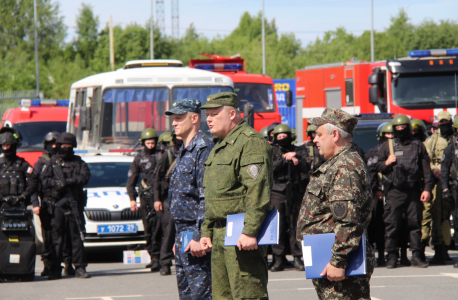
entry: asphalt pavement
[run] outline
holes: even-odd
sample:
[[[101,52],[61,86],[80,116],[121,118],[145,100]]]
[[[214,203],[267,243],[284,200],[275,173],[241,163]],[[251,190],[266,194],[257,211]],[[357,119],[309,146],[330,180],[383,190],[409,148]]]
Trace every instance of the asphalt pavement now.
[[[174,300],[179,299],[177,289],[175,271],[172,267],[172,276],[161,276],[157,273],[152,273],[142,265],[123,265],[121,252],[105,253],[88,253],[89,265],[87,269],[92,278],[88,279],[78,279],[66,276],[60,280],[49,281],[39,276],[43,267],[39,256],[37,256],[36,273],[37,275],[34,282],[0,283],[0,299],[5,300],[31,299],[36,300],[51,300],[55,299],[64,300],[84,300],[88,299],[109,300],[132,300],[155,299]],[[431,266],[425,269],[402,267],[392,270],[377,267],[371,279],[371,295],[373,300],[406,299],[413,299],[417,300],[426,299],[458,299],[458,269],[453,269],[453,263],[458,260],[458,251],[449,251],[454,261],[445,266]],[[311,280],[305,280],[305,274],[290,268],[282,272],[269,273],[269,299],[318,299]],[[431,259],[433,252],[429,248],[426,255]],[[291,262],[292,257],[288,257]]]

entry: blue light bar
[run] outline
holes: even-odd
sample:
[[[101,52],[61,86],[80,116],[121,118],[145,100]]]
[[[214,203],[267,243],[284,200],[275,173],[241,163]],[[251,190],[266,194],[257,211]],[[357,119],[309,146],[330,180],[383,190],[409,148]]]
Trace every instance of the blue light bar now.
[[[408,56],[413,57],[422,57],[441,56],[458,56],[458,49],[454,48],[456,49],[442,49],[422,50],[413,50],[408,52]]]
[[[213,71],[226,70],[230,71],[234,70],[237,71],[243,70],[243,65],[239,63],[215,63],[213,64],[197,64],[194,66],[197,70],[198,69]]]
[[[87,154],[88,152],[88,150],[74,150],[74,153],[77,154]]]
[[[30,100],[30,106],[34,107],[47,106],[69,107],[69,100],[40,100],[36,99],[34,100]],[[19,106],[23,106],[23,100],[21,100],[18,102]],[[29,106],[27,102],[27,105],[24,101],[25,106]]]

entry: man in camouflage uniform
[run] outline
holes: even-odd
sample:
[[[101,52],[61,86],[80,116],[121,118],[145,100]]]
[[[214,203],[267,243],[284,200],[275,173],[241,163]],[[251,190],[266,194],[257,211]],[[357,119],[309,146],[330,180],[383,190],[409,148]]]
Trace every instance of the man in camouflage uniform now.
[[[435,255],[429,262],[430,264],[445,265],[446,253],[446,249],[450,244],[451,237],[450,234],[450,202],[442,200],[441,168],[441,158],[443,157],[445,149],[453,137],[452,119],[449,111],[441,111],[437,117],[439,124],[439,130],[425,141],[424,144],[431,160],[431,169],[435,178],[435,184],[432,193],[431,201],[424,203],[422,226],[422,242],[424,247],[428,245],[429,239],[431,235],[431,243],[434,247]]]
[[[207,104],[201,107],[206,110],[207,122],[211,133],[219,139],[205,163],[206,167],[203,186],[205,190],[206,209],[204,222],[202,226],[201,241],[202,248],[206,251],[212,249],[212,292],[215,299],[268,299],[267,287],[268,271],[265,259],[267,247],[257,245],[257,236],[269,210],[272,184],[272,148],[259,133],[247,125],[246,121],[242,119],[237,109],[238,105],[238,99],[236,93],[226,92],[210,95],[207,99]],[[226,215],[245,213],[243,232],[238,241],[238,247],[224,247],[224,239],[226,231]]]
[[[335,242],[333,246],[331,259],[321,274],[327,278],[312,280],[320,299],[370,299],[369,281],[375,265],[375,261],[371,245],[366,242],[367,270],[367,275],[345,277],[345,270],[347,266],[350,252],[356,250],[361,241],[362,235],[366,232],[371,216],[371,198],[370,183],[364,162],[356,152],[350,149],[353,131],[357,123],[356,118],[341,110],[327,108],[320,118],[308,119],[308,122],[317,126],[317,135],[315,139],[321,155],[328,160],[313,173],[302,203],[297,228],[297,240],[302,241],[304,235],[328,233],[335,233]]]
[[[204,164],[214,144],[200,131],[200,101],[193,99],[180,99],[173,102],[173,108],[164,114],[172,116],[176,134],[184,141],[183,146],[179,149],[175,164],[170,175],[170,184],[168,192],[170,207],[176,230],[176,234],[174,247],[177,281],[180,299],[212,299],[211,286],[211,252],[207,253],[200,247],[200,229],[205,215],[205,202],[203,186],[203,181],[205,168]],[[193,231],[193,237],[186,249],[182,248],[182,232]]]
[[[453,216],[454,236],[455,247],[458,248],[458,222],[454,220],[458,220],[458,198],[457,194],[458,188],[458,142],[457,138],[458,134],[458,118],[454,118],[453,127],[454,136],[451,141],[444,150],[444,154],[441,160],[441,175],[442,193],[442,197],[443,201],[451,202]],[[454,263],[454,268],[458,268],[458,262]]]

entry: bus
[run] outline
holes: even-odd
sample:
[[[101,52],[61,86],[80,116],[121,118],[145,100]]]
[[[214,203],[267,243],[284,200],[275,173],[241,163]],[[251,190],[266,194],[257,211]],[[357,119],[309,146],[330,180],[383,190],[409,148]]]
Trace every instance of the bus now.
[[[124,149],[133,149],[137,143],[143,130],[149,128],[154,128],[159,134],[172,130],[172,118],[166,118],[165,112],[171,107],[173,99],[191,98],[200,100],[204,106],[208,95],[220,92],[233,92],[233,82],[229,77],[216,73],[184,67],[180,60],[137,60],[127,62],[124,68],[87,77],[72,84],[70,92],[70,100],[67,130],[77,136],[78,150],[89,150],[115,152]],[[211,136],[206,121],[204,110],[201,122],[201,129],[206,135]]]

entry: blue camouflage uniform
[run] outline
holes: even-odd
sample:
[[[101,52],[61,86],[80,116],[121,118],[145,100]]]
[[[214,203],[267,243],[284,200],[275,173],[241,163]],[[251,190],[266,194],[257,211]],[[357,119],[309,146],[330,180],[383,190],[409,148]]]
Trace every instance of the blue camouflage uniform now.
[[[190,143],[185,147],[182,145],[177,154],[175,165],[171,172],[168,196],[171,212],[175,225],[176,230],[175,247],[175,262],[179,295],[180,299],[212,299],[211,280],[211,253],[207,252],[205,256],[201,257],[195,257],[188,253],[181,253],[181,240],[182,232],[189,231],[193,231],[193,240],[199,242],[201,236],[200,229],[204,219],[205,209],[205,204],[203,182],[205,168],[204,164],[214,144],[199,130]],[[174,108],[166,113],[174,112]]]

